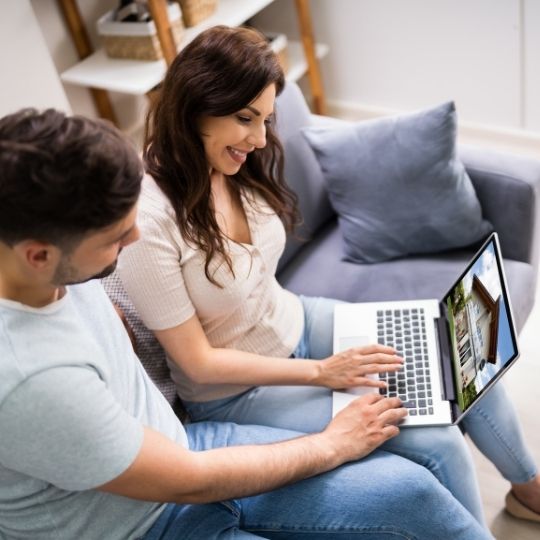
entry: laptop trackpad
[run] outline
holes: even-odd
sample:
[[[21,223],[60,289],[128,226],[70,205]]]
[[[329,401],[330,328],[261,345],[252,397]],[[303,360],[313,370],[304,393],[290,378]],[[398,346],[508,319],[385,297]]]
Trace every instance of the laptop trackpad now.
[[[357,347],[367,346],[370,342],[369,336],[344,336],[339,339],[339,350],[340,352],[350,348]]]
[[[373,339],[368,336],[344,336],[339,339],[339,352],[355,347],[361,347],[373,343]],[[361,386],[349,389],[347,393],[359,396],[371,393],[378,392],[377,388]],[[378,374],[370,374],[365,377],[375,380],[379,380]]]

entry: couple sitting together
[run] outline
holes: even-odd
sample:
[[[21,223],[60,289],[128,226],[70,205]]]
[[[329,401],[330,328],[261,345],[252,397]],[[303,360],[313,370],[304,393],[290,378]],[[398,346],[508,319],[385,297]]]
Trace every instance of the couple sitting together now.
[[[333,299],[298,297],[280,287],[274,275],[285,241],[285,230],[297,222],[295,198],[284,182],[282,148],[274,132],[274,101],[285,85],[282,69],[263,37],[253,30],[216,27],[202,33],[174,59],[148,117],[143,157],[146,176],[137,154],[116,129],[98,121],[27,109],[0,119],[0,539],[186,539],[265,538],[492,539],[485,523],[474,468],[464,439],[458,427],[397,428],[407,412],[399,400],[374,394],[358,398],[332,419],[332,389],[364,385],[381,386],[367,375],[400,370],[402,361],[391,348],[375,344],[332,355]],[[540,476],[522,437],[515,412],[499,383],[462,422],[469,436],[511,484],[512,496],[533,514],[540,512]],[[173,380],[193,422],[183,426],[141,366],[119,317],[97,279],[114,271],[118,260],[118,274],[142,318],[166,351]]]

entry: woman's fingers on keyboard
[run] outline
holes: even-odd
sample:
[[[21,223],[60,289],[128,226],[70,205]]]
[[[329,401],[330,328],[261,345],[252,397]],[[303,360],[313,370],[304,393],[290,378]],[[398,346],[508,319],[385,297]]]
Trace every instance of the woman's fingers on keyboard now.
[[[403,363],[404,359],[401,357],[394,354],[376,353],[371,354],[357,354],[353,357],[362,364],[372,364],[376,363],[383,364],[390,364]]]

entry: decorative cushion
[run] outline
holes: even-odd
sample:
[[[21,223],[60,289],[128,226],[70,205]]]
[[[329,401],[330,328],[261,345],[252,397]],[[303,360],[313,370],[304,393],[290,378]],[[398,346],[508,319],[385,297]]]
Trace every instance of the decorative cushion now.
[[[491,225],[482,218],[481,208],[472,184],[462,164],[456,157],[455,141],[457,120],[454,102],[448,102],[433,108],[410,114],[330,127],[308,127],[301,130],[315,153],[323,172],[332,205],[339,217],[339,223],[344,239],[345,259],[353,262],[370,263],[388,260],[407,255],[441,251],[469,245],[481,240],[492,230]]]

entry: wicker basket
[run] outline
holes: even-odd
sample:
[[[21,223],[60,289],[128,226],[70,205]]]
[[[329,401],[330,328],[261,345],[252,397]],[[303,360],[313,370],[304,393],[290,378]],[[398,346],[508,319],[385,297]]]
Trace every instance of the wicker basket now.
[[[213,14],[217,8],[218,0],[178,0],[181,7],[184,23],[187,28],[196,25]]]
[[[114,11],[110,11],[98,20],[97,25],[98,32],[102,39],[106,53],[109,57],[126,59],[147,60],[157,60],[164,58],[154,22],[143,23],[135,22],[117,22],[113,20]],[[183,35],[183,26],[180,8],[178,4],[169,4],[168,9],[168,14],[173,40],[178,48]]]

